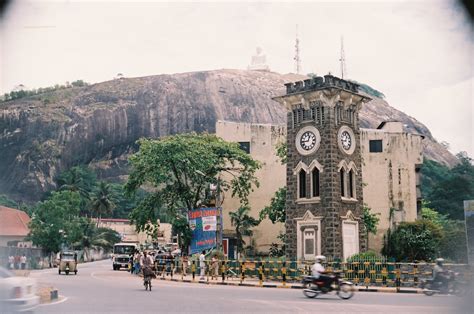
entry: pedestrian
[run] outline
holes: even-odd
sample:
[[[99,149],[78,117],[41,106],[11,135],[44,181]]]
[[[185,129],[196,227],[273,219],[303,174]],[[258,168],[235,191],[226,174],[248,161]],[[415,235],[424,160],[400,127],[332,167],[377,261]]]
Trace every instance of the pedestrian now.
[[[23,254],[20,258],[21,268],[22,270],[26,269],[27,258],[25,254]]]
[[[131,253],[129,255],[129,270],[132,275],[134,272],[134,255],[135,254]]]
[[[205,260],[205,251],[203,250],[199,258],[200,274],[200,280],[204,280],[205,278],[205,271],[206,267]]]
[[[171,277],[173,267],[173,263],[174,259],[172,254],[171,251],[169,251],[166,257],[166,275],[170,275]]]
[[[16,255],[14,259],[15,263],[15,269],[20,269],[20,256],[18,255]]]
[[[216,253],[212,258],[211,263],[211,278],[212,280],[215,276],[216,280],[218,277],[218,271],[219,261]]]
[[[14,269],[14,256],[12,255],[11,254],[8,258],[8,265],[9,269]]]
[[[189,260],[187,255],[185,253],[182,257],[182,266],[183,276],[186,276],[187,274],[187,269]]]
[[[140,272],[140,266],[141,254],[137,251],[134,256],[134,261],[133,259],[134,265],[134,273],[137,274]]]

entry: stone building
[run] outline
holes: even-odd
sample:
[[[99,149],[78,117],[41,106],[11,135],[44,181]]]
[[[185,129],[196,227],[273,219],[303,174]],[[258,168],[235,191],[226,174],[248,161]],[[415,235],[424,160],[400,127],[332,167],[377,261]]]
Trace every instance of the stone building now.
[[[366,249],[365,233],[360,219],[363,204],[362,185],[362,165],[358,113],[363,103],[371,99],[358,92],[358,85],[329,75],[323,77],[318,77],[300,82],[286,84],[286,95],[274,98],[287,108],[287,136],[288,158],[286,173],[287,182],[286,223],[286,255],[291,258],[310,260],[320,254],[335,258],[346,258]]]
[[[216,134],[228,141],[239,142],[242,148],[263,164],[257,175],[261,186],[250,195],[251,215],[257,218],[260,210],[269,204],[276,191],[288,183],[288,213],[289,223],[285,228],[291,239],[289,255],[301,259],[310,259],[319,254],[347,257],[355,252],[365,249],[367,243],[359,214],[364,203],[371,208],[371,212],[379,214],[378,234],[369,236],[369,248],[377,251],[381,249],[383,236],[390,225],[394,225],[402,221],[415,221],[421,203],[419,189],[419,172],[422,162],[422,136],[405,132],[402,123],[394,121],[385,121],[376,129],[358,128],[357,103],[346,112],[340,100],[348,102],[347,95],[357,93],[345,91],[344,88],[334,88],[332,97],[321,98],[326,101],[326,106],[315,106],[317,102],[310,102],[314,94],[301,98],[290,92],[293,101],[304,104],[295,108],[286,102],[287,107],[293,108],[288,115],[288,125],[253,124],[219,121],[216,125]],[[278,243],[277,235],[285,231],[283,224],[274,224],[265,219],[255,230],[252,239],[247,239],[247,243],[253,243],[258,251],[267,251],[272,243]],[[224,237],[232,238],[233,232],[228,213],[237,210],[239,203],[228,194],[224,199],[223,209],[224,217]],[[289,149],[289,161],[286,168],[276,155],[276,145],[286,141]],[[309,137],[302,140],[302,135],[309,129],[315,136],[313,146],[305,156],[305,149],[297,146],[303,142],[312,145]],[[340,138],[346,129],[352,142],[347,154]],[[346,94],[334,104],[338,92]],[[348,84],[335,78],[334,84]],[[305,244],[314,248],[305,252]],[[282,102],[289,98],[285,96],[277,100]],[[319,189],[314,183],[319,177]],[[305,190],[306,197],[298,197]],[[358,95],[361,102],[366,99]],[[318,131],[313,130],[315,124]],[[347,246],[341,246],[345,241]]]

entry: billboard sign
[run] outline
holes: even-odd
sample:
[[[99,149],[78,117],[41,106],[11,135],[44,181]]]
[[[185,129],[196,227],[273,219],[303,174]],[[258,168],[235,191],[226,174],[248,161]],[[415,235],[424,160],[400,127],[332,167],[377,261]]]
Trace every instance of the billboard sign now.
[[[221,212],[221,208],[197,208],[199,209],[194,209],[188,212],[188,219],[189,225],[193,233],[193,235],[190,246],[190,254],[198,253],[204,250],[215,248],[217,245],[216,239],[217,233],[217,225],[218,217],[220,217]]]

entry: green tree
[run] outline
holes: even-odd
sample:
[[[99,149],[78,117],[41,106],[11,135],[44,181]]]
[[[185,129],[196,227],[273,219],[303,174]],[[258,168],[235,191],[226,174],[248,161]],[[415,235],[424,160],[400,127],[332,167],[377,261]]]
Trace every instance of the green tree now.
[[[68,191],[52,192],[50,198],[38,204],[34,210],[29,226],[30,232],[27,239],[32,241],[35,245],[39,246],[49,253],[59,252],[62,245],[70,245],[70,237],[63,237],[70,231],[75,229],[78,222],[77,218],[79,213],[80,197],[77,192]]]
[[[95,173],[90,169],[84,166],[75,166],[66,171],[61,173],[56,180],[59,191],[70,191],[79,193],[80,197],[80,208],[81,214],[88,214],[87,207],[90,200],[90,194],[95,188],[97,184],[97,179]]]
[[[365,203],[363,207],[363,212],[362,219],[366,233],[366,245],[368,250],[369,244],[369,234],[371,233],[375,235],[377,232],[377,227],[380,220],[381,219],[377,216],[380,214],[376,213],[371,213],[371,210]]]
[[[17,208],[18,205],[16,201],[12,200],[5,195],[1,194],[0,195],[0,205],[12,208]]]
[[[90,208],[92,213],[95,213],[98,219],[97,224],[99,225],[102,215],[107,215],[105,214],[111,215],[113,210],[115,207],[115,196],[111,187],[111,185],[103,181],[101,181],[97,187],[92,193],[90,203]]]
[[[82,249],[84,252],[84,260],[89,261],[91,260],[90,255],[90,249],[102,249],[105,251],[110,251],[113,247],[114,244],[120,242],[121,238],[119,234],[115,231],[111,229],[102,227],[98,228],[95,223],[94,223],[87,218],[81,218],[80,223],[75,226],[76,227],[74,231],[71,235],[72,239],[72,246],[78,249]]]
[[[281,188],[276,191],[275,196],[271,200],[270,205],[261,210],[259,214],[260,221],[261,221],[268,217],[273,224],[278,222],[285,223],[286,219],[286,195],[287,191],[285,186],[285,188]]]
[[[186,216],[182,215],[177,215],[172,221],[173,232],[178,235],[178,242],[182,251],[182,252],[186,252],[191,242],[192,238],[192,231],[190,227],[187,219]]]
[[[214,184],[219,186],[222,191],[231,191],[233,196],[237,196],[243,204],[248,204],[248,194],[259,185],[254,173],[261,165],[238,147],[238,143],[229,143],[214,135],[204,134],[180,134],[156,140],[142,139],[138,141],[140,147],[138,152],[130,157],[131,172],[125,189],[130,193],[135,193],[141,186],[147,186],[152,192],[144,198],[132,212],[130,216],[135,223],[138,230],[143,230],[149,222],[155,223],[159,212],[164,211],[173,215],[177,213],[177,209],[184,209],[185,214],[190,210],[209,203],[210,197],[209,185]]]
[[[449,219],[447,215],[443,215],[430,208],[426,207],[426,203],[424,203],[422,209],[422,218],[430,221],[441,228],[443,232],[443,236],[440,242],[439,248],[440,256],[447,259],[462,263],[467,262],[467,250],[466,235],[465,222]]]
[[[382,250],[383,255],[395,258],[398,261],[410,261],[418,260],[429,261],[439,256],[439,247],[444,235],[442,229],[432,222],[424,219],[421,219],[414,222],[401,222],[393,232],[390,228],[384,238],[384,244]]]
[[[433,176],[432,182],[427,179],[423,182],[428,182],[428,190],[426,197],[429,206],[442,214],[448,215],[449,219],[455,219],[462,220],[464,217],[463,200],[474,199],[474,167],[472,163],[472,159],[468,157],[465,153],[456,154],[460,162],[451,169],[428,162],[431,168],[427,173]]]
[[[254,232],[250,229],[260,224],[258,220],[248,215],[250,208],[248,205],[240,206],[237,211],[229,213],[231,219],[231,223],[235,229],[237,240],[237,246],[239,251],[242,252],[243,246],[245,245],[245,241],[243,239],[244,236],[252,236]]]
[[[114,196],[114,202],[116,206],[112,213],[112,218],[128,218],[133,209],[145,198],[148,193],[142,189],[139,189],[136,193],[132,195],[128,195],[125,190],[123,184],[110,183],[110,187]],[[169,222],[168,217],[159,217],[161,222]]]

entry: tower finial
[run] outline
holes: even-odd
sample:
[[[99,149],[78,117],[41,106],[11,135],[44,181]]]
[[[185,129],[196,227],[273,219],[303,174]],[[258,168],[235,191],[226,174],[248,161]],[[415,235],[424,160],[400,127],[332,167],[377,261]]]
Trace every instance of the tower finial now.
[[[343,36],[341,36],[341,46],[340,57],[339,62],[340,60],[341,73],[341,77],[343,80],[346,76],[347,78],[347,70],[345,60],[345,54],[344,49]]]
[[[296,26],[296,34],[295,53],[295,58],[294,56],[295,64],[295,70],[297,74],[300,74],[302,69],[301,68],[300,50],[299,46],[298,29],[298,23]]]

